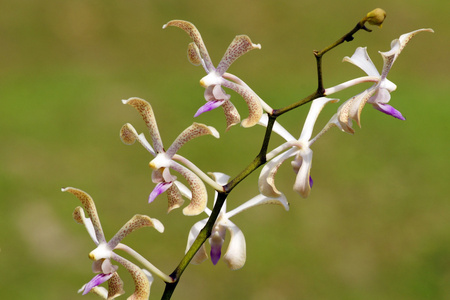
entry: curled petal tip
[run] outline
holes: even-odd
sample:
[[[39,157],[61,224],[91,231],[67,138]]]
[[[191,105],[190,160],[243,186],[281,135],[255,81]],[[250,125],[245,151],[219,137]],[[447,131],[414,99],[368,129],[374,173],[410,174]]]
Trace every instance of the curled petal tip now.
[[[201,65],[202,61],[201,59],[201,55],[197,45],[193,42],[192,42],[188,45],[188,49],[187,53],[188,59],[193,65],[197,66]]]
[[[152,218],[151,221],[152,219],[153,226],[158,232],[163,233],[165,229],[164,226],[159,220]]]
[[[79,205],[74,211],[72,215],[74,220],[79,224],[83,224],[84,213],[81,207]]]
[[[138,135],[136,131],[132,125],[128,123],[127,123],[123,125],[120,131],[120,138],[124,144],[129,145],[130,145],[134,144]]]

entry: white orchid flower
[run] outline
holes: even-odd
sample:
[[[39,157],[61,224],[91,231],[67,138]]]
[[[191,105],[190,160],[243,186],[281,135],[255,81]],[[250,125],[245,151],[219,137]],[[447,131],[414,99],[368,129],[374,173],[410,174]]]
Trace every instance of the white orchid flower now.
[[[190,204],[182,210],[185,215],[196,215],[202,212],[206,206],[207,200],[207,192],[204,184],[200,177],[215,188],[221,190],[222,188],[192,163],[188,160],[176,153],[185,143],[197,137],[205,135],[211,135],[219,139],[219,134],[215,128],[203,124],[195,123],[183,131],[166,151],[163,146],[154,114],[151,106],[147,101],[137,98],[131,98],[127,100],[123,100],[123,103],[133,106],[141,115],[145,122],[149,130],[152,141],[153,148],[142,133],[139,136],[133,126],[127,123],[121,129],[120,136],[123,142],[128,145],[132,144],[137,140],[155,157],[148,165],[153,169],[152,176],[152,181],[157,184],[149,196],[149,203],[162,193],[167,192],[169,203],[169,212],[173,209],[181,206],[184,202],[182,195],[176,183],[176,177],[170,173],[171,169],[181,174],[188,182],[193,195]],[[187,166],[182,165],[175,160],[177,160]]]
[[[246,260],[246,246],[244,234],[230,219],[235,215],[249,208],[265,204],[275,204],[283,206],[287,212],[289,209],[289,205],[284,195],[276,197],[268,197],[260,194],[256,196],[234,209],[228,212],[226,210],[226,200],[223,206],[213,228],[209,241],[211,248],[210,252],[211,260],[214,265],[218,262],[222,255],[222,247],[225,240],[227,230],[230,234],[230,238],[228,247],[223,258],[229,268],[235,270],[242,268]],[[191,246],[201,230],[205,225],[208,219],[207,218],[194,224],[189,233],[186,251],[187,252]],[[193,258],[191,263],[198,264],[206,260],[208,257],[204,243]],[[217,183],[224,185],[228,182],[229,176],[222,173],[212,173]],[[212,213],[208,208],[204,211],[209,217]]]
[[[345,57],[344,61],[352,63],[362,69],[368,76],[359,79],[353,80],[325,90],[325,95],[329,95],[356,84],[363,82],[376,82],[373,86],[361,93],[349,99],[340,106],[336,115],[334,115],[330,121],[342,130],[349,133],[354,133],[352,126],[352,119],[360,126],[360,118],[361,112],[366,103],[370,103],[376,109],[401,120],[405,120],[402,114],[396,109],[387,103],[392,99],[390,93],[396,90],[396,85],[386,78],[397,58],[409,41],[419,32],[433,32],[433,29],[420,29],[402,35],[391,42],[391,49],[386,52],[379,52],[383,59],[383,67],[380,74],[369,56],[365,47],[358,47],[352,57]]]
[[[164,226],[159,220],[143,215],[136,215],[127,222],[114,236],[110,241],[106,240],[94,202],[90,195],[81,190],[72,187],[68,187],[61,190],[70,193],[76,196],[81,202],[83,207],[77,207],[73,213],[73,217],[76,222],[84,225],[92,239],[97,246],[94,250],[89,253],[89,257],[94,261],[92,267],[93,273],[100,273],[95,276],[79,290],[84,295],[91,291],[107,299],[112,299],[123,294],[123,283],[117,272],[118,266],[113,265],[111,260],[118,262],[130,273],[135,283],[135,291],[131,297],[137,300],[148,300],[150,293],[150,287],[153,279],[150,273],[146,272],[134,264],[114,252],[115,249],[119,249],[129,252],[135,251],[125,245],[120,243],[126,236],[137,229],[144,227],[153,227],[160,232],[164,232]],[[98,286],[107,281],[108,283],[108,290]],[[148,264],[159,276],[161,272],[148,263]],[[86,210],[87,218],[85,215]]]
[[[260,174],[259,181],[259,189],[262,194],[269,197],[278,197],[283,194],[275,187],[275,175],[283,162],[289,158],[295,156],[292,165],[295,173],[297,174],[293,189],[298,192],[301,196],[305,198],[309,195],[313,182],[310,172],[312,164],[313,151],[309,147],[322,135],[323,131],[311,139],[312,134],[315,123],[323,107],[328,103],[336,102],[339,100],[322,97],[313,100],[307,117],[299,139],[296,139],[276,123],[277,127],[274,126],[274,131],[278,133],[288,141],[276,148],[266,155],[268,163],[263,168]]]
[[[242,127],[250,127],[257,124],[263,113],[263,106],[267,111],[272,110],[264,101],[263,102],[251,88],[236,76],[226,72],[232,63],[244,54],[254,49],[260,49],[261,45],[257,44],[253,44],[249,37],[245,35],[237,35],[229,46],[217,67],[214,67],[200,33],[192,23],[181,20],[173,20],[162,26],[165,28],[172,26],[178,27],[187,32],[193,41],[188,47],[188,58],[191,63],[195,65],[202,65],[205,70],[207,75],[200,80],[200,84],[206,89],[204,95],[207,103],[198,110],[194,116],[196,117],[203,113],[222,106],[225,114],[227,125],[227,130],[232,126],[240,122],[240,116],[237,110],[229,100],[231,96],[226,93],[222,87],[230,88],[241,95],[246,102],[249,110],[249,117],[241,122]]]

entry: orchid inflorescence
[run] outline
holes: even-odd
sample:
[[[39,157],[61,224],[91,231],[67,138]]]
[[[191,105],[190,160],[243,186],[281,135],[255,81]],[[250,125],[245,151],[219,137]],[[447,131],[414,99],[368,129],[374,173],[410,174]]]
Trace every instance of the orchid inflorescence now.
[[[184,205],[186,199],[190,203],[183,208],[183,215],[190,216],[205,213],[208,217],[195,223],[189,232],[186,253],[176,270],[170,276],[162,272],[136,251],[121,242],[128,234],[141,227],[154,227],[159,233],[164,231],[164,225],[156,219],[143,215],[135,215],[117,233],[111,240],[107,241],[104,235],[93,199],[83,191],[70,187],[62,189],[76,196],[82,203],[82,207],[77,207],[73,215],[76,222],[84,225],[97,247],[88,254],[93,261],[93,271],[98,274],[80,289],[81,293],[93,292],[106,299],[112,299],[123,294],[123,283],[118,274],[121,266],[130,273],[135,283],[135,292],[127,299],[149,299],[150,287],[154,276],[162,279],[167,285],[162,299],[170,299],[182,273],[189,263],[199,264],[208,258],[205,242],[209,239],[211,260],[214,265],[222,258],[230,269],[235,270],[244,266],[246,259],[246,245],[243,232],[229,219],[240,212],[262,204],[278,204],[288,211],[289,205],[285,195],[275,186],[275,176],[282,163],[292,157],[291,165],[295,174],[293,189],[305,198],[310,195],[313,184],[311,172],[313,154],[312,145],[334,126],[346,133],[354,134],[353,120],[360,126],[361,113],[366,104],[370,103],[375,109],[401,120],[405,120],[402,114],[388,103],[396,85],[386,78],[393,64],[408,42],[419,32],[434,32],[430,29],[420,29],[404,34],[392,41],[390,50],[380,53],[383,59],[383,65],[380,73],[369,56],[366,48],[358,47],[351,57],[345,57],[344,61],[353,64],[363,70],[368,76],[356,78],[332,87],[323,88],[321,81],[315,93],[284,109],[273,109],[240,78],[227,72],[230,65],[243,55],[253,49],[261,49],[260,44],[254,44],[247,35],[236,36],[215,68],[200,33],[192,23],[180,20],[172,20],[162,27],[177,27],[185,31],[193,41],[188,46],[188,58],[191,63],[202,66],[207,74],[199,82],[205,89],[204,96],[206,103],[197,110],[194,117],[222,106],[226,122],[226,130],[239,123],[245,128],[260,125],[266,128],[262,149],[254,161],[235,178],[219,172],[205,173],[191,161],[177,153],[179,149],[192,139],[206,135],[220,138],[216,128],[195,122],[180,133],[170,147],[164,148],[152,106],[145,100],[134,97],[121,101],[137,110],[149,130],[149,141],[143,132],[139,134],[131,124],[124,124],[120,131],[120,139],[129,146],[137,141],[151,154],[150,164],[154,188],[149,192],[148,203],[152,202],[163,194],[167,195],[169,212]],[[226,211],[227,200],[234,187],[263,164],[258,181],[259,194],[230,211]],[[313,128],[325,105],[340,101],[329,96],[343,90],[370,81],[371,86],[341,104],[325,126],[313,137]],[[307,103],[311,104],[299,138],[295,137],[276,120],[281,114]],[[321,55],[345,41],[352,41],[354,32],[361,30],[371,31],[364,23],[381,26],[387,13],[381,9],[376,9],[365,16],[352,31],[323,51],[315,51],[317,62],[321,65]],[[240,115],[224,88],[233,90],[247,103],[248,117],[241,121]],[[269,151],[268,146],[272,131],[282,137],[285,142]],[[216,192],[212,209],[208,208],[208,185]],[[228,231],[230,235],[227,249],[222,257],[222,248]],[[130,261],[117,254],[119,250],[131,256],[136,262]],[[99,286],[105,281],[108,285],[108,289]],[[180,174],[184,182],[178,180],[175,174]],[[114,265],[116,261],[120,266]]]

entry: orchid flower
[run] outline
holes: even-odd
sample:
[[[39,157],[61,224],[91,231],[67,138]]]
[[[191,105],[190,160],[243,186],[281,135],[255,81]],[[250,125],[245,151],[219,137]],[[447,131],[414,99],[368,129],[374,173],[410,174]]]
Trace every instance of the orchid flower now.
[[[237,35],[226,51],[222,59],[215,69],[202,38],[196,27],[190,22],[179,20],[172,20],[163,26],[163,28],[170,26],[178,27],[187,32],[193,41],[188,47],[188,58],[191,63],[197,66],[201,64],[206,71],[207,75],[200,80],[200,84],[206,89],[204,95],[207,103],[198,110],[194,116],[196,117],[203,113],[222,106],[225,114],[227,125],[227,130],[232,126],[240,122],[240,116],[237,110],[229,100],[231,95],[226,94],[222,86],[233,90],[242,96],[246,102],[249,110],[249,117],[241,122],[243,127],[250,127],[256,124],[261,117],[264,109],[272,111],[270,107],[256,95],[256,93],[251,89],[240,79],[236,76],[226,72],[232,63],[241,56],[251,50],[261,48],[260,44],[253,44],[249,37],[245,35]]]
[[[433,33],[433,29],[420,29],[402,35],[391,42],[391,49],[386,52],[379,52],[383,58],[384,64],[380,75],[368,54],[366,47],[358,47],[352,57],[345,57],[344,61],[349,62],[359,67],[370,76],[363,78],[353,80],[325,90],[325,95],[329,95],[348,87],[363,82],[376,82],[373,86],[343,103],[339,108],[337,113],[330,121],[342,130],[349,133],[354,133],[352,126],[352,120],[355,120],[360,127],[360,115],[362,110],[366,103],[370,103],[376,109],[401,120],[405,120],[401,113],[389,104],[387,104],[391,99],[390,93],[396,90],[396,85],[386,78],[393,64],[406,45],[417,33],[425,31]]]
[[[92,239],[97,246],[94,250],[89,253],[89,257],[94,261],[92,267],[93,271],[98,274],[78,291],[84,295],[91,291],[101,296],[105,299],[112,299],[124,294],[122,281],[117,273],[118,266],[113,265],[111,260],[118,262],[130,273],[135,283],[135,291],[129,299],[148,299],[150,292],[150,286],[153,279],[150,273],[143,270],[126,259],[120,256],[113,251],[117,249],[123,250],[133,255],[135,251],[125,245],[120,243],[122,239],[135,230],[144,227],[153,227],[160,232],[164,232],[164,226],[159,220],[143,215],[136,215],[127,222],[114,236],[110,241],[106,241],[93,199],[88,194],[81,190],[70,187],[62,189],[62,191],[74,194],[81,202],[83,207],[78,206],[73,213],[73,217],[76,222],[85,226]],[[170,278],[161,272],[148,262],[143,263],[161,277],[166,280]],[[108,291],[98,286],[107,281],[108,283]],[[87,218],[85,215],[86,210]]]
[[[289,158],[295,156],[295,160],[291,163],[295,173],[297,174],[293,189],[299,193],[304,198],[308,197],[313,183],[310,173],[312,162],[313,152],[310,148],[313,143],[322,135],[324,130],[311,139],[313,128],[318,116],[323,108],[328,103],[336,102],[339,100],[322,97],[315,99],[312,103],[299,139],[296,139],[285,130],[278,133],[287,140],[285,143],[270,152],[265,156],[268,162],[261,171],[258,184],[261,193],[268,197],[279,197],[282,195],[276,187],[274,177],[282,163]],[[274,127],[274,131],[280,131]]]
[[[123,100],[123,104],[128,104],[134,107],[140,113],[146,124],[149,130],[152,141],[153,148],[142,133],[139,136],[133,126],[127,123],[122,128],[120,134],[122,141],[126,144],[131,145],[137,140],[155,157],[148,165],[153,169],[152,176],[152,181],[157,184],[149,196],[149,204],[160,194],[167,191],[169,203],[169,212],[173,209],[181,206],[184,202],[182,195],[178,187],[180,183],[176,181],[176,177],[170,173],[170,169],[178,172],[186,179],[192,191],[192,198],[190,204],[182,210],[185,215],[195,215],[201,213],[206,206],[207,200],[207,192],[204,184],[199,176],[205,181],[218,190],[223,190],[220,186],[193,164],[182,156],[175,154],[180,147],[190,140],[200,136],[209,134],[219,139],[219,133],[212,127],[197,123],[195,123],[183,131],[166,151],[163,146],[153,111],[151,105],[143,99],[135,98],[131,98],[127,100]],[[189,169],[175,161],[175,159],[191,168]]]
[[[242,268],[246,260],[246,246],[244,234],[234,223],[230,221],[230,218],[239,213],[252,207],[265,204],[275,204],[283,206],[287,212],[290,209],[287,200],[283,194],[275,198],[266,196],[259,194],[231,211],[226,212],[226,200],[223,206],[212,230],[211,237],[208,239],[211,246],[210,254],[212,263],[216,265],[222,254],[222,247],[225,240],[227,229],[230,234],[230,239],[228,247],[223,258],[229,268],[235,270]],[[200,232],[207,222],[208,217],[194,224],[189,233],[186,251],[187,252]],[[200,264],[208,258],[205,245],[204,243],[194,256],[191,263],[196,264]],[[228,182],[229,176],[222,173],[211,173],[219,184],[224,185]],[[210,217],[211,211],[207,207],[204,212]]]

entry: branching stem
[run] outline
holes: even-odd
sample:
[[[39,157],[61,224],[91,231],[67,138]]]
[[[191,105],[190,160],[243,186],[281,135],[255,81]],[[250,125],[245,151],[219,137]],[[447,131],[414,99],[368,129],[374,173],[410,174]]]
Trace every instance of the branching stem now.
[[[182,274],[187,267],[194,256],[203,244],[210,236],[215,223],[218,217],[222,207],[229,193],[241,182],[248,176],[267,161],[266,155],[271,136],[273,125],[278,117],[287,112],[310,102],[317,98],[325,96],[325,91],[323,83],[322,62],[322,58],[324,54],[346,41],[348,42],[353,40],[353,35],[358,31],[362,29],[366,31],[371,31],[364,26],[367,18],[363,18],[353,29],[335,42],[322,50],[313,52],[316,58],[317,67],[318,85],[317,90],[308,96],[294,103],[279,109],[274,109],[271,113],[267,113],[269,118],[268,123],[260,152],[250,164],[240,173],[234,178],[229,181],[223,188],[224,192],[219,192],[211,214],[206,224],[199,234],[190,248],[170,276],[174,280],[171,282],[166,282],[166,287],[161,300],[167,300],[171,299],[173,293],[179,281]]]

